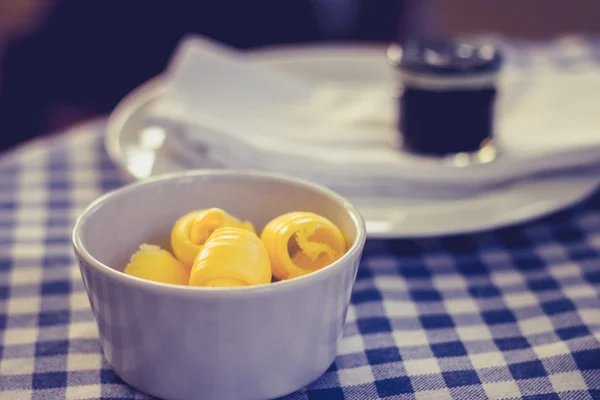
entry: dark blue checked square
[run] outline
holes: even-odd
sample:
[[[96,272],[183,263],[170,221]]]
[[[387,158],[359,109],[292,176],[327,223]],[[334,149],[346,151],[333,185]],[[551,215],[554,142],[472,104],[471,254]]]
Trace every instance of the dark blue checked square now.
[[[426,315],[420,317],[420,321],[423,328],[428,330],[431,329],[438,329],[454,327],[454,323],[450,316],[443,314],[438,315]]]
[[[502,309],[500,310],[495,310],[485,311],[481,313],[483,319],[488,325],[492,325],[508,323],[512,323],[516,322],[515,317],[511,311],[507,309]]]
[[[430,278],[432,275],[431,271],[422,265],[410,265],[404,264],[399,267],[399,272],[404,278],[409,279],[415,279]]]
[[[589,392],[592,398],[592,400],[600,400],[600,390],[590,390]]]
[[[507,351],[520,349],[529,348],[530,346],[529,342],[525,338],[521,337],[513,337],[509,338],[495,339],[495,343],[499,350],[503,351]]]
[[[598,253],[588,247],[584,247],[578,246],[580,247],[572,247],[568,249],[568,253],[570,258],[574,261],[582,261],[591,259],[595,260],[598,256]]]
[[[7,320],[7,316],[4,314],[0,314],[0,331],[3,331],[5,328],[6,330]]]
[[[593,283],[595,284],[600,283],[600,271],[598,271],[596,272],[588,273],[584,274],[585,278],[588,282]]]
[[[71,285],[69,281],[51,281],[43,284],[41,288],[41,294],[43,295],[66,294],[70,293]]]
[[[65,340],[61,341],[55,341],[37,342],[35,349],[35,356],[38,357],[60,355],[64,355],[68,354],[69,342]]]
[[[47,237],[43,242],[47,245],[58,245],[62,244],[67,245],[70,243],[70,238],[63,236],[57,236],[53,237]]]
[[[398,348],[394,347],[387,347],[385,348],[366,350],[366,354],[368,361],[370,365],[376,365],[381,364],[398,362],[402,360],[400,353]]]
[[[440,301],[441,299],[440,293],[438,291],[431,289],[413,289],[409,291],[413,300],[419,302],[427,302]]]
[[[388,245],[389,252],[397,256],[402,257],[410,256],[411,255],[416,256],[420,255],[422,251],[420,247],[417,242],[413,240],[401,239],[392,239],[387,243]]]
[[[490,285],[482,285],[480,286],[470,286],[469,291],[470,295],[475,298],[483,298],[496,297],[500,295],[500,292],[497,287]]]
[[[49,372],[45,373],[34,373],[32,379],[32,389],[37,390],[63,388],[67,386],[67,372]]]
[[[434,355],[439,358],[448,357],[455,357],[468,355],[462,342],[458,341],[452,341],[454,342],[439,343],[433,344],[430,346]]]
[[[13,264],[12,260],[8,259],[0,259],[0,270],[6,271],[12,268]]]
[[[358,269],[357,276],[357,280],[365,279],[367,278],[371,278],[373,275],[373,273],[371,269],[361,265],[362,266]]]
[[[50,199],[48,202],[48,207],[51,209],[68,209],[72,208],[72,202],[68,200],[56,199]]]
[[[376,289],[367,289],[369,290],[364,290],[353,293],[351,300],[353,304],[359,304],[367,302],[374,302],[382,300],[381,293]]]
[[[551,315],[568,312],[576,310],[575,306],[570,300],[566,299],[560,299],[558,300],[550,301],[542,303],[541,306],[543,310],[547,315]]]
[[[344,400],[344,394],[342,388],[331,388],[325,389],[308,390],[308,398],[311,400]]]
[[[0,286],[0,300],[7,300],[10,294],[10,288],[7,286]]]
[[[64,325],[69,323],[70,318],[69,311],[65,310],[60,311],[44,312],[40,312],[38,316],[38,325],[41,326]]]
[[[450,252],[454,254],[467,253],[472,253],[476,251],[477,247],[473,240],[470,236],[462,236],[458,236],[446,237],[440,239],[440,244],[446,249]]]
[[[387,318],[379,317],[375,317],[371,318],[362,318],[357,321],[358,328],[361,334],[368,334],[386,332],[391,332],[392,330],[389,320]]]
[[[125,182],[121,180],[110,177],[102,177],[100,184],[101,187],[104,192],[115,189],[123,185]]]
[[[15,201],[7,200],[9,201],[1,201],[0,204],[0,209],[5,210],[12,210],[16,209],[16,205]]]
[[[409,377],[397,377],[376,381],[375,383],[379,397],[384,398],[404,394],[413,393],[414,391]]]
[[[591,196],[585,203],[595,209],[599,209],[600,211],[600,191],[596,191],[596,192],[591,195]],[[600,61],[600,54],[596,55],[593,55],[594,59],[598,61]]]
[[[542,279],[529,281],[528,283],[528,287],[533,291],[539,292],[543,291],[554,290],[558,289],[558,284],[552,279],[548,278],[546,279]]]
[[[555,237],[561,242],[565,244],[575,241],[580,242],[583,237],[582,231],[578,229],[571,225],[563,225],[558,229],[553,232]]]
[[[528,271],[539,270],[545,268],[546,264],[538,257],[532,254],[528,253],[524,253],[522,254],[512,254],[512,261],[515,266],[520,270],[524,271]]]
[[[338,370],[336,362],[333,362],[329,367],[326,372],[334,372]]]
[[[589,329],[585,326],[576,326],[574,327],[570,327],[558,329],[556,330],[556,334],[564,341],[579,337],[588,336],[590,333]]]
[[[525,396],[524,395],[523,400],[561,400],[558,394],[552,393],[547,393],[549,394],[544,394]]]
[[[124,383],[116,374],[112,369],[102,369],[100,372],[100,378],[101,384],[120,384]]]
[[[488,274],[488,269],[486,264],[482,262],[479,258],[473,255],[458,255],[454,255],[456,261],[455,268],[462,274],[466,276],[475,276],[484,275]]]
[[[513,228],[504,228],[496,231],[494,236],[502,245],[510,250],[526,249],[530,247],[530,243],[528,239],[524,236],[520,230]]]
[[[70,257],[64,256],[50,256],[46,255],[42,260],[43,266],[46,267],[62,267],[67,266],[71,264],[72,260]]]
[[[64,180],[61,180],[57,181],[50,181],[48,187],[52,190],[62,190],[69,189],[71,185],[70,184],[68,181]]]
[[[586,350],[572,353],[572,355],[577,365],[580,370],[591,370],[600,369],[600,350],[596,349],[594,350]]]
[[[476,372],[472,370],[465,370],[461,371],[444,372],[443,376],[447,386],[450,388],[480,384],[482,384]]]
[[[547,376],[547,373],[541,361],[537,360],[536,361],[532,361],[513,364],[509,365],[509,369],[511,373],[515,380],[521,380]]]
[[[49,227],[62,227],[71,226],[72,224],[71,220],[67,218],[55,216],[50,216],[45,224]]]

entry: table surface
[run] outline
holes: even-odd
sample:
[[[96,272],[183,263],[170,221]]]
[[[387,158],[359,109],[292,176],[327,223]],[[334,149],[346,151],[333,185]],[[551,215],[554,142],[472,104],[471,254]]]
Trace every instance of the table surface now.
[[[285,399],[489,399],[600,399],[600,193],[581,204],[547,218],[529,224],[478,234],[419,240],[368,241],[357,279],[338,356],[331,368],[317,382]],[[96,326],[71,248],[70,234],[73,221],[88,203],[102,193],[123,184],[104,151],[101,138],[103,121],[92,122],[65,134],[31,143],[0,158],[0,399],[148,399],[121,381],[103,359]]]

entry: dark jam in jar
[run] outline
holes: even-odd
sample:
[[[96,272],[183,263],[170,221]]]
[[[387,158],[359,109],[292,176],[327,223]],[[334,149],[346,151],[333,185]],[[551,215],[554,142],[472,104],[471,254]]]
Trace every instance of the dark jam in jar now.
[[[490,44],[479,44],[449,40],[408,41],[402,48],[393,46],[388,49],[388,58],[398,71],[400,92],[398,94],[398,127],[399,141],[403,149],[413,153],[434,156],[443,156],[460,153],[475,153],[493,138],[493,116],[496,93],[496,79],[501,66],[502,60],[498,50]]]

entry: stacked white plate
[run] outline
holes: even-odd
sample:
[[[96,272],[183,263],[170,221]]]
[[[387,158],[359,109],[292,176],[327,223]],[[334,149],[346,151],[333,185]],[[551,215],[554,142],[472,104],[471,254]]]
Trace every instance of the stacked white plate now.
[[[567,39],[542,46],[506,47],[508,58],[500,84],[501,94],[497,110],[496,142],[501,153],[490,163],[464,164],[458,159],[436,159],[414,156],[397,151],[389,144],[396,118],[394,100],[390,93],[394,86],[394,73],[386,62],[383,47],[329,46],[284,48],[241,54],[198,38],[191,38],[179,47],[165,76],[132,93],[114,112],[108,125],[107,148],[115,163],[136,179],[179,169],[211,167],[271,170],[298,176],[330,186],[357,204],[366,220],[372,237],[408,237],[470,232],[520,222],[558,210],[585,197],[596,188],[600,179],[600,104],[600,52],[592,44],[580,39]]]

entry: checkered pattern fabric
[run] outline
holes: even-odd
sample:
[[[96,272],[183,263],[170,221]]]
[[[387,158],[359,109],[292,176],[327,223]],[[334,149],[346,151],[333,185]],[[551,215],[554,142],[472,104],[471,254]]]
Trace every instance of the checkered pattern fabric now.
[[[554,399],[571,400],[600,399],[600,195],[595,196],[578,206],[536,222],[477,235],[467,235],[421,240],[367,241],[337,359],[330,369],[309,387],[285,398],[290,400],[447,399]],[[136,399],[149,398],[123,383],[103,360],[96,327],[70,245],[70,231],[75,218],[94,197],[123,183],[103,151],[100,135],[101,124],[91,124],[71,134],[32,144],[0,159],[0,399]]]

